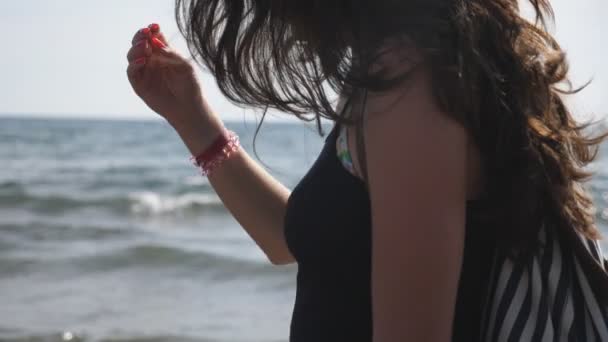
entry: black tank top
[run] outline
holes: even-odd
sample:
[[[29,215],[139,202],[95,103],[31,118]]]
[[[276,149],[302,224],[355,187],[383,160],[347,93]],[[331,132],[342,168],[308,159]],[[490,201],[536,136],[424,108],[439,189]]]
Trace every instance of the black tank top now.
[[[284,227],[287,244],[298,264],[297,287],[290,332],[290,342],[357,341],[372,341],[371,280],[371,215],[369,194],[363,181],[346,170],[336,155],[336,141],[339,126],[335,125],[325,141],[325,145],[311,168],[294,189],[288,201]],[[483,304],[489,280],[494,244],[488,232],[475,222],[477,202],[468,201],[467,206],[466,235],[462,270],[459,285],[453,325],[453,341],[478,341]],[[434,248],[430,240],[427,248]]]

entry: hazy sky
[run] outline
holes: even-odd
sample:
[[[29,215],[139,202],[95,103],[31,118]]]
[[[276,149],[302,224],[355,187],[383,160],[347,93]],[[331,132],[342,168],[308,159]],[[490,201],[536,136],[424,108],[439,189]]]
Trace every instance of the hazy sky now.
[[[173,0],[17,0],[0,0],[0,29],[3,47],[0,56],[0,113],[39,113],[47,115],[94,117],[152,118],[156,116],[133,94],[125,75],[126,55],[133,34],[137,29],[153,22],[159,22],[172,42],[185,51],[184,43],[177,31],[173,17]],[[608,34],[608,0],[553,0],[557,18],[557,36],[569,53],[575,83],[594,77],[594,84],[577,97],[575,107],[581,113],[608,114],[608,42],[602,34]],[[218,92],[213,79],[208,74],[201,74],[206,94],[216,110],[225,119],[253,118],[252,114],[229,104]]]

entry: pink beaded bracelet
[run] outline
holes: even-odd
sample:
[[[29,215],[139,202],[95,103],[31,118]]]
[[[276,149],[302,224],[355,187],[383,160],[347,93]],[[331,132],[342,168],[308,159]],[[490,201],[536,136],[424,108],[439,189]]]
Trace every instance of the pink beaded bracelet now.
[[[240,144],[238,135],[232,131],[225,130],[207,149],[197,156],[191,156],[190,161],[200,169],[202,175],[208,177],[214,170],[231,156],[235,152],[239,150]]]

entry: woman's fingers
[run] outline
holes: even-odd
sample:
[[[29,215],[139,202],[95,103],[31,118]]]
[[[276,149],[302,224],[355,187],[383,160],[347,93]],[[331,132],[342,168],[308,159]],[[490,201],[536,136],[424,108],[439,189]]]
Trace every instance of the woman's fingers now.
[[[154,37],[158,38],[162,43],[168,46],[169,44],[160,28],[160,25],[155,23],[152,24],[147,27],[149,28],[151,32],[151,36]]]
[[[142,40],[151,39],[154,37],[158,38],[164,45],[169,45],[167,40],[163,33],[161,32],[160,25],[154,23],[146,27],[139,30],[134,36],[132,40],[132,45],[136,44]]]
[[[180,55],[173,50],[165,46],[164,47],[156,46],[154,42],[153,43],[155,52],[151,58],[154,62],[154,64],[158,63],[163,66],[180,66],[189,65],[183,59]]]
[[[146,27],[139,30],[134,36],[132,40],[132,45],[136,45],[140,41],[149,39],[151,36],[151,32],[152,32],[150,28]]]
[[[128,78],[131,83],[132,84],[136,84],[138,79],[140,79],[140,75],[141,76],[147,61],[145,57],[144,57],[137,59],[132,62],[130,62],[127,68],[127,74]]]
[[[155,36],[153,36],[150,41],[152,46],[156,48],[161,49],[167,48],[167,45],[157,37]]]
[[[143,58],[148,57],[152,54],[152,51],[150,45],[146,39],[138,41],[134,46],[132,46],[127,55],[127,60],[130,62],[134,61],[143,57]]]
[[[156,33],[160,31],[160,25],[156,23],[153,23],[148,26],[152,32],[152,33]]]
[[[148,27],[140,29],[134,36],[132,40],[132,46],[127,55],[127,59],[130,64],[128,73],[137,73],[142,67],[150,62],[151,67],[162,66],[180,66],[187,64],[179,54],[168,46],[167,40],[161,31],[159,24],[150,24]]]
[[[156,24],[150,24],[149,26],[141,29],[135,34],[132,40],[132,47],[128,54],[127,58],[129,62],[140,57],[149,56],[152,52],[152,47],[158,48],[154,50],[158,50],[165,49],[168,45],[166,38],[160,30],[160,25]]]

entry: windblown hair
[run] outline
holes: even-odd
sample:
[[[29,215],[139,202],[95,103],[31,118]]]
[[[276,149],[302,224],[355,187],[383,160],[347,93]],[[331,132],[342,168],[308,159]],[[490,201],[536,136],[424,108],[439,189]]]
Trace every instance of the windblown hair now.
[[[307,121],[315,120],[322,135],[321,116],[348,125],[362,125],[364,100],[360,111],[335,111],[335,94],[359,94],[390,89],[410,75],[408,70],[395,77],[371,68],[384,52],[382,46],[389,40],[404,45],[410,44],[421,52],[425,63],[431,67],[434,94],[445,112],[466,127],[480,149],[487,182],[486,193],[490,206],[487,215],[501,240],[512,248],[529,246],[542,225],[550,221],[560,229],[574,229],[593,239],[599,238],[592,201],[582,185],[591,175],[583,169],[596,157],[599,144],[607,134],[591,138],[586,135],[588,125],[577,125],[561,96],[576,93],[568,80],[568,65],[564,51],[548,31],[546,22],[554,18],[549,0],[529,0],[536,20],[525,19],[516,0],[319,0],[297,1],[269,0],[176,0],[176,19],[194,58],[208,68],[215,77],[222,92],[236,104],[267,109],[274,108]],[[359,148],[359,156],[366,177],[364,149]],[[358,141],[361,148],[362,135],[359,128]]]

